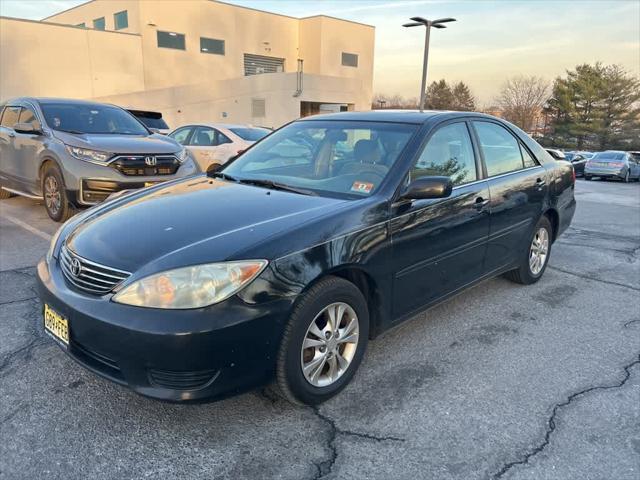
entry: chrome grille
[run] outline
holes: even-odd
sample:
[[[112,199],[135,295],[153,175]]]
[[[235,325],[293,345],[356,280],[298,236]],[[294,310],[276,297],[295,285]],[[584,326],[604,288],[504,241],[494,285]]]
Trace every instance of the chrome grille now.
[[[106,294],[112,290],[123,281],[130,276],[129,272],[111,268],[90,261],[80,257],[63,245],[61,249],[60,258],[60,263],[62,271],[66,279],[73,285],[79,289],[93,294],[100,295]],[[74,274],[74,264],[79,267],[79,272]]]

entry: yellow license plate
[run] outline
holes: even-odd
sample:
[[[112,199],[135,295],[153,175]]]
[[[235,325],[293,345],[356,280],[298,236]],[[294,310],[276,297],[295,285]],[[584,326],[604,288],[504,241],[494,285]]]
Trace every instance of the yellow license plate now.
[[[68,320],[54,310],[46,304],[44,306],[44,324],[45,330],[66,345],[69,345],[69,329]]]

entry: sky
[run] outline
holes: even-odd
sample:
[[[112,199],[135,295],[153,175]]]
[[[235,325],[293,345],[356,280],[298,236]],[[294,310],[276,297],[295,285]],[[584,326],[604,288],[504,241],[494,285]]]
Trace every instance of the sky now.
[[[424,38],[424,29],[401,27],[412,15],[433,19],[452,16],[458,20],[446,29],[432,30],[428,74],[429,82],[443,78],[452,82],[463,81],[469,85],[481,106],[489,106],[496,97],[504,80],[513,75],[538,75],[550,81],[581,63],[619,63],[633,75],[640,76],[640,0],[456,0],[235,0],[226,2],[299,17],[326,14],[376,26],[374,70],[374,92],[390,95],[398,94],[407,97],[419,96]],[[85,2],[81,0],[0,0],[0,15],[39,20],[54,13]]]

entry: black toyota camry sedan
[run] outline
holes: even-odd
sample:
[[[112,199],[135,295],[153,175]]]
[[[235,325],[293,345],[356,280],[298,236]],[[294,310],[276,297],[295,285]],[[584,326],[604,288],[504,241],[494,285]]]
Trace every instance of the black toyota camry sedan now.
[[[213,400],[275,381],[286,398],[297,403],[316,404],[330,398],[347,385],[358,368],[369,339],[470,286],[501,273],[521,284],[535,283],[544,273],[554,240],[569,226],[575,209],[573,169],[569,163],[554,161],[539,145],[512,124],[477,113],[388,111],[315,116],[291,123],[264,138],[220,170],[147,188],[113,199],[70,220],[57,233],[46,256],[38,265],[39,291],[43,302],[44,328],[73,359],[94,372],[146,396],[172,401]]]

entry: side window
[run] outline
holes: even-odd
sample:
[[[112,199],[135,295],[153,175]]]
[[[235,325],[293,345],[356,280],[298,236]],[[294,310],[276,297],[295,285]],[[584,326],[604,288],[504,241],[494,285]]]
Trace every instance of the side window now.
[[[486,122],[473,122],[478,135],[479,141],[485,160],[487,171],[489,177],[522,169],[524,165],[519,143],[513,135],[503,127],[494,123]]]
[[[8,106],[4,109],[0,123],[4,127],[12,129],[17,122],[18,124],[21,107],[17,106]]]
[[[37,129],[41,127],[37,119],[33,110],[29,107],[23,107],[20,114],[19,119],[19,123],[28,123],[32,125]]]
[[[410,172],[410,181],[423,176],[450,176],[455,186],[477,180],[477,174],[474,153],[469,132],[465,123],[454,123],[445,126],[436,131],[430,139]]]
[[[217,146],[215,135],[215,131],[211,128],[202,127],[198,127],[195,132],[191,140],[190,144],[194,146]]]
[[[176,131],[169,135],[172,138],[182,145],[185,145],[192,130],[192,128],[188,127],[187,128],[183,128]]]
[[[218,131],[216,131],[216,145],[220,145],[229,143],[233,143],[232,140],[222,133]]]
[[[538,163],[531,155],[526,148],[522,145],[520,145],[524,166],[526,168],[534,167],[538,165]],[[581,160],[584,158],[580,155],[578,155],[578,158],[574,159],[574,161]]]

